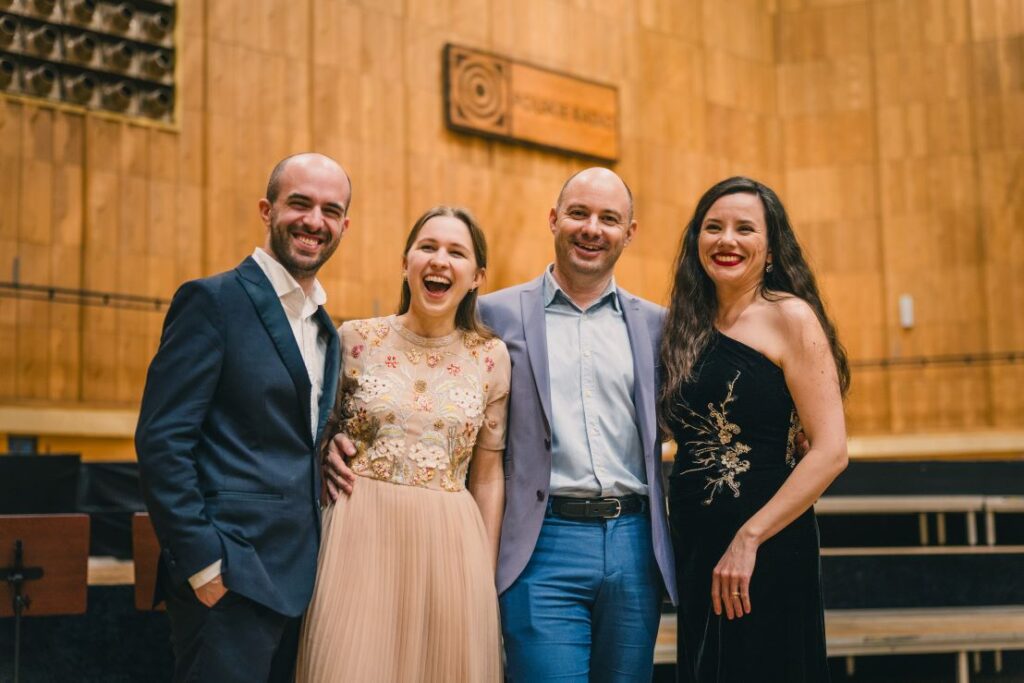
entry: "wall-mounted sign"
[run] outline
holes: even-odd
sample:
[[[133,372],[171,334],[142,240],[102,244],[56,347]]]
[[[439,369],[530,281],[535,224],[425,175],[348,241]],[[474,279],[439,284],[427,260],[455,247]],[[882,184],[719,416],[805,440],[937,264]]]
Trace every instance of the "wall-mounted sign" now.
[[[447,126],[453,130],[526,143],[610,161],[617,160],[619,153],[619,122],[617,88],[551,71],[474,49],[448,44],[444,50],[444,78]]]

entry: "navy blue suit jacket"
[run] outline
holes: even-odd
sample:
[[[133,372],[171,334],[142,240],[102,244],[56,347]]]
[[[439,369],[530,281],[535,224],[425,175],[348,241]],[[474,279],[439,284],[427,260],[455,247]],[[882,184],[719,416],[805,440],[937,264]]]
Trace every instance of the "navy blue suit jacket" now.
[[[234,270],[182,285],[168,309],[159,348],[149,368],[135,440],[144,497],[161,547],[160,577],[179,583],[221,558],[223,580],[227,588],[285,615],[295,617],[304,611],[312,594],[320,534],[318,445],[336,390],[339,368],[339,341],[334,325],[321,306],[315,316],[328,340],[323,390],[315,439],[310,424],[310,379],[280,300],[259,265],[250,257]],[[161,581],[157,581],[157,599],[161,598]]]
[[[546,344],[559,342],[547,339],[542,276],[529,282],[484,296],[478,301],[481,319],[500,336],[508,348],[512,366],[505,454],[506,504],[502,527],[497,574],[497,590],[502,593],[516,580],[526,566],[535,548],[545,514],[552,466],[550,377]],[[630,294],[620,287],[618,294],[630,340],[634,370],[634,402],[650,492],[652,539],[655,556],[669,595],[676,602],[674,559],[667,519],[661,463],[661,440],[656,421],[659,347],[665,311],[661,307]]]

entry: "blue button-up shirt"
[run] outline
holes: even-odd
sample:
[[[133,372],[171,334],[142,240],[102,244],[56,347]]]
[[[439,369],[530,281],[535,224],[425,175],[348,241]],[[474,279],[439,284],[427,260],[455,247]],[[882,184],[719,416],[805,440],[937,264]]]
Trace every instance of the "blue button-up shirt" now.
[[[552,472],[550,484],[550,495],[571,496],[619,496],[633,493],[648,495],[642,447],[633,400],[634,379],[632,351],[614,280],[610,282],[604,293],[585,310],[580,309],[558,285],[549,268],[544,279],[545,318],[552,415]]]

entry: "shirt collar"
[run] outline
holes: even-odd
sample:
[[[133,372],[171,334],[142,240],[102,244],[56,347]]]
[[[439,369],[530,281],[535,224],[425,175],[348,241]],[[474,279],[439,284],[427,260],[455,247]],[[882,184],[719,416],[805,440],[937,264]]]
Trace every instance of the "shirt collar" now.
[[[545,308],[550,307],[558,298],[574,307],[579,308],[564,291],[553,276],[553,264],[549,264],[545,271],[544,280],[544,296]],[[620,312],[620,306],[616,281],[613,276],[602,293],[587,309],[594,308],[609,301],[616,312]]]
[[[314,307],[322,306],[326,301],[326,293],[319,281],[314,279],[312,290],[308,298],[301,286],[282,264],[260,247],[256,247],[252,255],[253,258],[268,278],[275,292],[280,299],[293,298],[296,291],[305,299],[310,300]]]

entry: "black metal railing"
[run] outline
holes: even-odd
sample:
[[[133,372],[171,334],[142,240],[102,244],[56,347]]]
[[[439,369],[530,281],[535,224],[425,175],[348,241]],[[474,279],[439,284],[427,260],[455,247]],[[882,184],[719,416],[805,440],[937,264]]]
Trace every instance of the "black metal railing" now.
[[[36,300],[57,303],[97,306],[105,306],[144,311],[161,311],[169,304],[169,300],[160,298],[113,292],[20,283],[21,282],[0,282],[0,297]]]
[[[122,293],[29,284],[7,281],[0,283],[0,297],[31,299],[58,303],[97,306],[107,306],[134,310],[160,312],[171,302],[167,299]],[[850,360],[850,368],[856,370],[873,370],[914,367],[959,366],[974,366],[998,364],[1014,364],[1024,362],[1024,351],[1003,351],[999,352],[985,352]],[[339,325],[344,319],[334,316],[333,321]]]
[[[1024,351],[1007,351],[1005,352],[992,352],[936,355],[930,356],[915,356],[873,359],[855,360],[850,361],[851,368],[856,370],[863,369],[884,369],[910,367],[954,366],[988,365],[1006,363],[1010,364],[1024,362]]]

